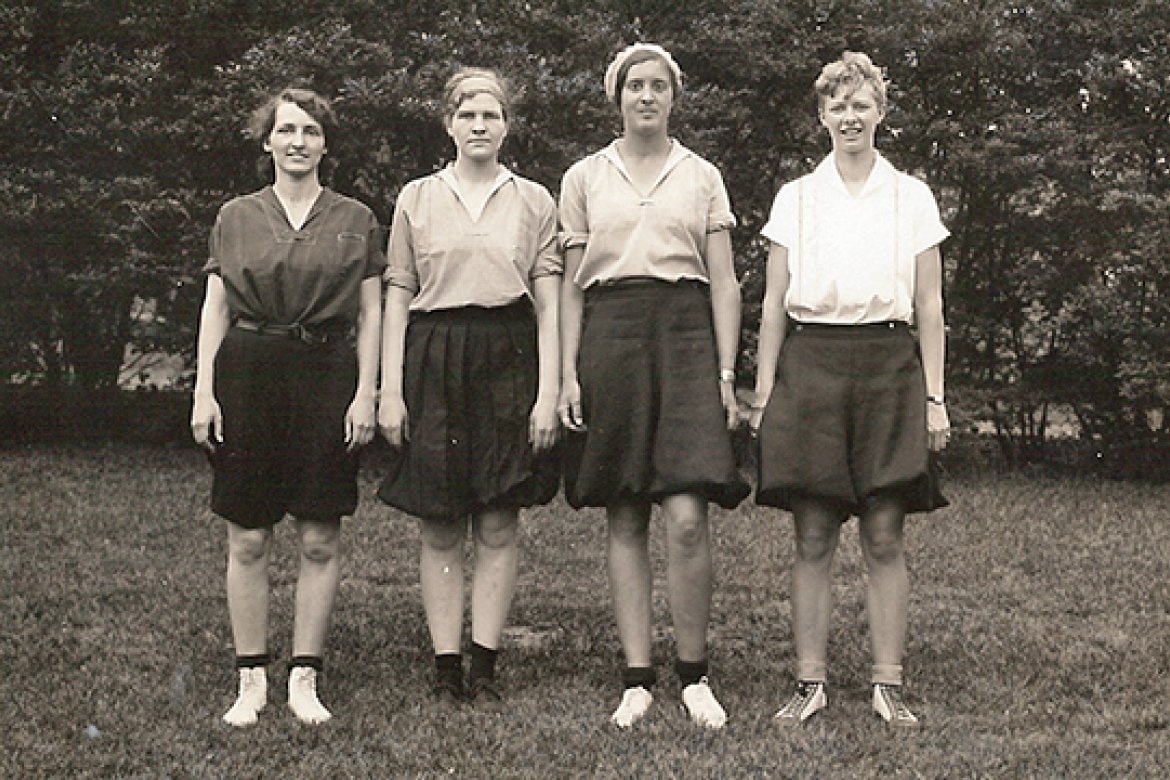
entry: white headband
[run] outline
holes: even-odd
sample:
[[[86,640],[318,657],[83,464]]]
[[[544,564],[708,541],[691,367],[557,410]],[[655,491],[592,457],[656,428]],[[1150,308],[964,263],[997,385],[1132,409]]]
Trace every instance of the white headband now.
[[[635,54],[642,52],[649,52],[661,58],[667,65],[673,74],[676,84],[681,87],[683,79],[682,71],[669,52],[657,44],[647,43],[636,43],[627,47],[617,54],[607,69],[604,78],[604,84],[606,95],[611,102],[615,100],[617,89],[618,74],[628,59]]]

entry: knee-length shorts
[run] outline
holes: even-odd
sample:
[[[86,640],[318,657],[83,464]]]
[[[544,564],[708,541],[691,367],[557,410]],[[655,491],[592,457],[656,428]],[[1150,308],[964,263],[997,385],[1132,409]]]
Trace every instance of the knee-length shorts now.
[[[792,510],[793,498],[808,497],[823,500],[851,514],[862,515],[871,499],[884,496],[901,497],[907,512],[929,511],[946,505],[928,456],[925,377],[916,340],[904,323],[877,323],[858,326],[804,325],[790,321],[778,364],[776,381],[760,423],[759,438],[757,503]]]
[[[535,455],[529,437],[529,422],[538,387],[537,332],[533,306],[526,300],[502,307],[468,307],[413,314],[407,330],[404,372],[404,399],[407,407],[409,439],[377,494],[382,501],[416,517],[436,519],[461,517],[493,508],[517,508],[549,503],[560,486],[559,453],[555,450]]]
[[[357,370],[355,346],[345,338],[322,344],[311,344],[281,335],[266,335],[232,327],[228,332],[215,358],[215,394],[223,415],[223,442],[210,457],[214,473],[210,508],[217,514],[244,527],[271,527],[287,513],[301,519],[325,521],[354,513],[358,499],[357,480],[358,454],[347,452],[344,418],[356,392]]]
[[[654,500],[681,493],[698,494],[728,509],[736,507],[751,491],[738,472],[721,397],[709,289],[700,282],[637,281],[587,290],[578,365],[583,417],[588,430],[570,436],[566,444],[565,496],[573,507],[606,506],[625,500]]]

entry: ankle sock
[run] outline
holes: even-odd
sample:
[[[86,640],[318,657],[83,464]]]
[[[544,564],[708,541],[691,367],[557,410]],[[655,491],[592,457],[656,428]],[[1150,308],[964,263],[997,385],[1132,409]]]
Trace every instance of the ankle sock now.
[[[320,656],[304,655],[292,657],[289,663],[289,669],[300,666],[312,668],[320,674],[323,669],[323,661]]]
[[[627,689],[639,687],[642,687],[648,690],[656,683],[656,673],[653,667],[624,667],[622,675],[623,688]]]
[[[436,681],[442,683],[448,683],[462,691],[463,669],[463,659],[461,653],[435,654]]]
[[[473,681],[482,678],[494,680],[495,676],[495,667],[498,656],[498,650],[486,647],[473,642],[470,649],[471,660],[470,665],[469,679]]]
[[[898,686],[902,685],[903,679],[903,667],[899,664],[873,664],[871,671],[871,680],[872,684],[880,684]]]
[[[689,662],[678,659],[675,663],[675,670],[678,677],[683,688],[699,682],[701,678],[708,674],[708,662],[706,659],[696,662]]]
[[[268,653],[263,654],[249,655],[237,655],[235,661],[236,669],[243,669],[261,667],[267,666],[272,661]]]

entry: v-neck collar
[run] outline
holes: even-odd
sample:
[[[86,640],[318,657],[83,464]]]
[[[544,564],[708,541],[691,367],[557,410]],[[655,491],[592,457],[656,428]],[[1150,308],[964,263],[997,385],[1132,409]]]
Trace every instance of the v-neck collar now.
[[[601,150],[600,154],[618,169],[621,174],[640,197],[649,198],[679,163],[693,153],[674,138],[670,138],[671,150],[661,170],[648,191],[644,193],[639,191],[617,148],[617,139]]]
[[[875,151],[875,161],[861,190],[857,195],[853,195],[849,190],[840,173],[832,152],[818,166],[819,173],[845,196],[859,200],[866,197],[892,179],[896,172],[894,168],[880,153]]]
[[[436,174],[439,179],[449,186],[462,206],[469,219],[473,224],[478,223],[487,209],[488,204],[497,191],[506,183],[514,178],[514,174],[503,164],[499,164],[499,171],[483,203],[483,207],[477,216],[473,217],[471,208],[468,201],[465,197],[455,173],[453,164],[449,164]]]
[[[330,189],[323,186],[307,212],[302,225],[298,228],[293,225],[283,204],[275,191],[274,186],[270,184],[260,193],[281,216],[287,228],[293,232],[299,232],[305,229],[317,214],[323,210],[332,194]]]

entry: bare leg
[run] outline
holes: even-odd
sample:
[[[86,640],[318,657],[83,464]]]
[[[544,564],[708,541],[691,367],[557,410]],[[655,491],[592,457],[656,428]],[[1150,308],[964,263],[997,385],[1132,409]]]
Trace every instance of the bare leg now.
[[[647,502],[615,504],[607,509],[608,531],[608,570],[618,632],[628,667],[651,667],[651,571],[648,546],[650,506]]]
[[[497,649],[506,621],[516,587],[518,554],[517,543],[518,516],[516,510],[500,510],[486,511],[472,519],[475,545],[475,563],[471,591],[472,641],[486,648]]]
[[[797,660],[797,675],[800,680],[825,681],[827,663],[827,646],[832,607],[831,575],[833,558],[839,542],[843,516],[821,502],[803,498],[794,507],[796,554],[792,577],[792,600],[793,628]]]
[[[874,664],[874,682],[901,685],[901,666],[904,654],[908,622],[909,580],[905,555],[903,532],[905,512],[901,503],[896,500],[884,500],[874,504],[860,520],[860,541],[868,572],[867,599]]]
[[[226,578],[227,601],[236,655],[264,655],[267,651],[269,592],[268,567],[272,543],[272,530],[267,528],[252,529],[228,522],[228,543],[229,551]]]
[[[235,650],[238,656],[264,656],[267,652],[269,593],[268,567],[272,538],[272,529],[250,529],[228,522],[229,554],[226,579],[227,596]],[[267,694],[266,668],[262,665],[238,669],[238,693],[236,701],[223,717],[224,722],[236,726],[247,726],[256,722],[258,714],[266,706]]]
[[[340,524],[337,520],[317,521],[298,519],[296,524],[300,545],[300,558],[295,607],[293,656],[322,656],[333,612],[340,576]]]
[[[464,589],[463,578],[463,545],[467,531],[467,518],[427,519],[420,519],[420,584],[424,609],[435,654],[453,654],[461,652]]]
[[[681,661],[697,662],[707,658],[707,637],[712,589],[712,563],[706,499],[688,493],[667,497],[662,504],[665,517],[668,555],[667,584],[674,626],[678,657]]]

